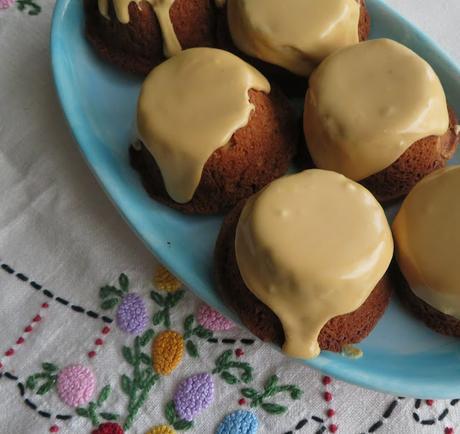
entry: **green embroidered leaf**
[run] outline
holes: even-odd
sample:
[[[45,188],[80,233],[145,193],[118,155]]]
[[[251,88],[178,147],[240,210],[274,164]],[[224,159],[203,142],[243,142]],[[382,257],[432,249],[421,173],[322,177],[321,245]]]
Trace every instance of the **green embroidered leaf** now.
[[[151,357],[144,353],[141,353],[140,358],[141,362],[148,366],[152,366],[152,362],[153,364]]]
[[[126,375],[122,375],[121,380],[121,387],[123,392],[128,395],[131,395],[133,385],[130,379]]]
[[[232,385],[238,383],[239,381],[235,376],[231,374],[227,371],[223,371],[220,375],[223,380]]]
[[[290,395],[292,399],[296,400],[300,398],[302,396],[303,392],[302,390],[295,386],[292,386],[292,388],[290,392]]]
[[[51,363],[42,363],[42,367],[44,371],[50,372],[54,372],[58,371],[58,367],[55,365]]]
[[[165,303],[169,308],[173,308],[183,297],[186,291],[182,290],[178,290],[178,291],[171,293],[169,293],[166,297]]]
[[[251,382],[253,378],[252,371],[252,367],[248,366],[248,370],[245,371],[240,377],[242,382],[246,383],[250,383]]]
[[[189,340],[186,343],[186,348],[187,352],[191,357],[195,358],[199,356],[198,350],[196,346],[193,341]]]
[[[44,395],[49,392],[54,385],[55,382],[53,380],[49,380],[41,386],[39,388],[36,393],[38,394],[36,395]]]
[[[184,420],[181,420],[183,419],[177,421],[173,424],[173,428],[176,430],[185,431],[191,429],[193,426],[193,422]]]
[[[216,366],[219,367],[223,367],[227,366],[229,360],[232,354],[232,350],[225,350],[216,360]]]
[[[261,406],[263,410],[270,414],[281,414],[286,412],[287,411],[287,407],[273,403],[262,403]]]
[[[161,310],[157,312],[153,315],[152,321],[153,325],[158,325],[163,321],[164,317],[164,310]]]
[[[119,299],[117,298],[112,298],[107,300],[106,300],[101,303],[101,307],[103,310],[107,310],[111,309],[116,306],[119,302]]]
[[[143,346],[144,346],[153,338],[154,334],[154,330],[152,329],[148,329],[148,330],[144,332],[140,339],[140,345]]]
[[[26,388],[29,389],[33,390],[36,386],[37,382],[34,376],[32,375],[28,377],[26,381]]]
[[[175,408],[174,403],[173,401],[169,401],[166,406],[165,409],[165,416],[168,423],[168,424],[172,425],[176,422],[177,416]]]
[[[76,414],[82,417],[88,417],[89,415],[89,411],[87,409],[83,408],[76,408]]]
[[[194,334],[200,338],[204,339],[208,339],[212,337],[213,336],[213,332],[209,330],[206,329],[200,325],[193,330]]]
[[[243,388],[241,391],[242,395],[247,398],[252,399],[254,399],[258,397],[258,393],[255,389],[249,388]]]
[[[119,277],[119,284],[121,288],[124,292],[128,292],[129,284],[129,280],[126,274],[122,273]]]
[[[130,348],[126,346],[123,346],[122,349],[122,354],[124,358],[129,364],[133,365],[134,361],[134,358],[132,352]]]
[[[154,300],[156,304],[157,304],[162,307],[166,306],[165,305],[165,302],[164,297],[160,294],[154,291],[151,291],[150,295],[151,295],[152,300]]]
[[[184,321],[184,331],[186,332],[190,332],[192,331],[192,327],[194,320],[194,315],[192,314],[188,316],[187,316]]]
[[[97,401],[97,406],[100,407],[108,398],[110,394],[111,390],[110,385],[106,385],[101,391],[99,394]]]
[[[264,388],[267,390],[271,390],[276,386],[278,382],[278,377],[275,375],[270,376],[265,383]]]
[[[119,415],[117,414],[105,412],[101,412],[100,414],[99,412],[100,417],[104,419],[105,420],[112,421],[118,419]]]
[[[101,299],[106,298],[110,296],[121,297],[119,298],[123,297],[123,292],[113,286],[107,285],[105,286],[100,288],[99,295]]]

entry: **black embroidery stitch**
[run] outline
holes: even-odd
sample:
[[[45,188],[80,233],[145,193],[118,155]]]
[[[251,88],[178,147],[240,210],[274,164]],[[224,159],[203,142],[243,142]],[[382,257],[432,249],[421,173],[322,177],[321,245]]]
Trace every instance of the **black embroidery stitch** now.
[[[25,388],[23,383],[19,381],[19,378],[9,372],[0,373],[0,379],[4,377],[12,381],[17,382],[17,387],[21,396],[24,397],[25,392]],[[52,413],[38,409],[37,405],[27,398],[23,398],[24,403],[31,409],[35,411],[42,417],[47,418],[52,418]],[[68,420],[72,418],[72,415],[63,414],[57,414],[55,417],[60,420]]]
[[[29,282],[30,286],[36,290],[41,292],[47,297],[56,301],[65,306],[68,306],[70,303],[66,300],[60,297],[55,296],[52,292],[47,289],[43,289],[42,285],[41,285],[34,281],[29,281],[28,277],[22,273],[19,272],[14,275],[19,280],[23,282]],[[86,312],[83,307],[76,305],[71,305],[70,308],[74,311],[80,313],[86,313],[90,318],[98,319],[100,314],[90,310]],[[9,274],[15,273],[15,270],[6,263],[1,263],[0,268]],[[113,319],[106,316],[101,316],[101,320],[106,323],[112,323]]]

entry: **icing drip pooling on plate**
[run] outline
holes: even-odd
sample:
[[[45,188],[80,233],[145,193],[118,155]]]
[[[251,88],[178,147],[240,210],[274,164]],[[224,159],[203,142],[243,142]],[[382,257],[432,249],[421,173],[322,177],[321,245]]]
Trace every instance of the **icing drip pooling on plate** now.
[[[129,4],[132,2],[136,3],[140,8],[140,2],[145,1],[151,5],[157,17],[161,30],[164,43],[164,55],[167,57],[171,57],[180,52],[182,48],[175,32],[170,16],[170,8],[176,0],[112,0],[117,18],[120,22],[126,24],[130,22],[129,11]],[[109,0],[98,0],[99,12],[108,19],[110,19],[108,12],[109,10]]]
[[[340,48],[359,42],[358,28],[360,13],[360,5],[355,0],[228,0],[227,4],[229,28],[234,42],[244,53],[260,59],[283,67],[301,76],[308,76],[317,64],[334,51]]]
[[[285,336],[284,351],[293,357],[311,358],[319,355],[318,335],[325,324],[334,317],[354,311],[362,305],[385,273],[393,255],[392,235],[383,210],[374,197],[365,188],[337,173],[315,169],[276,180],[262,191],[249,199],[241,215],[237,228],[235,244],[237,261],[242,278],[249,289],[278,316],[283,326]]]
[[[149,74],[142,87],[138,103],[138,130],[142,140],[160,168],[166,189],[171,198],[179,203],[185,203],[191,200],[195,191],[199,184],[205,163],[216,150],[226,145],[237,130],[247,125],[254,106],[249,100],[248,91],[252,89],[269,93],[270,85],[266,78],[255,69],[234,55],[225,51],[211,48],[193,48],[184,51],[158,66]]]
[[[407,47],[388,39],[379,39],[361,43],[341,50],[328,57],[310,77],[310,86],[306,99],[304,117],[304,129],[310,153],[317,167],[337,171],[354,180],[361,180],[386,168],[396,161],[412,144],[421,139],[432,135],[441,136],[448,130],[449,120],[446,97],[439,79],[429,64]]]
[[[409,194],[403,204],[393,224],[396,247],[396,255],[399,266],[412,290],[417,296],[438,310],[444,313],[460,319],[460,269],[459,265],[460,243],[460,231],[458,225],[460,221],[460,166],[452,166],[435,172],[418,183]]]

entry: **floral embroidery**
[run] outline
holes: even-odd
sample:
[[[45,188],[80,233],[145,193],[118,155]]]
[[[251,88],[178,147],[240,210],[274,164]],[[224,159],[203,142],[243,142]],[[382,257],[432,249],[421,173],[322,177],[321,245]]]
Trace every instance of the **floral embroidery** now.
[[[152,346],[152,351],[153,367],[156,372],[161,375],[169,375],[175,370],[182,360],[184,352],[184,341],[182,335],[174,331],[168,331],[161,332],[154,340]]]
[[[154,373],[152,360],[147,354],[142,351],[142,347],[144,347],[150,342],[153,337],[153,331],[149,329],[141,337],[137,336],[135,337],[133,348],[124,346],[122,350],[123,357],[132,367],[132,378],[122,374],[121,381],[121,390],[126,394],[129,399],[127,410],[128,414],[124,424],[124,429],[127,430],[132,426],[135,417],[147,398],[151,389],[159,378],[158,374]]]
[[[257,432],[259,423],[257,418],[255,414],[251,412],[242,410],[238,410],[226,416],[216,430],[216,434],[254,434]]]
[[[32,0],[17,0],[16,2],[19,10],[24,12],[28,12],[28,15],[34,16],[39,14],[41,11],[41,6],[36,3]]]
[[[133,293],[128,293],[129,289],[129,279],[123,272],[119,277],[118,282],[120,287],[109,285],[102,287],[99,294],[102,300],[101,308],[105,310],[111,309],[119,304],[116,314],[116,322],[120,329],[129,334],[138,335],[142,333],[147,328],[148,322],[148,317],[146,307],[143,299],[140,295]]]
[[[219,312],[212,308],[206,304],[202,304],[198,310],[197,319],[198,323],[205,328],[212,331],[226,331],[235,328],[235,324],[230,320],[225,317]]]
[[[91,401],[87,408],[78,407],[76,410],[77,415],[82,417],[89,418],[94,427],[99,425],[99,417],[106,420],[112,421],[117,419],[118,415],[113,413],[105,412],[101,412],[97,413],[97,411],[108,398],[111,392],[111,389],[109,385],[106,385],[101,391],[96,401],[95,402]]]
[[[153,280],[154,286],[158,289],[167,292],[174,292],[178,290],[183,286],[182,282],[169,272],[169,270],[162,265],[159,265],[156,270]]]
[[[115,423],[108,422],[100,425],[97,429],[92,431],[92,434],[124,434],[123,430],[119,425]]]
[[[250,388],[243,388],[241,391],[243,395],[251,400],[251,407],[260,407],[269,414],[281,414],[287,412],[287,408],[288,407],[271,402],[266,402],[266,398],[271,397],[279,393],[288,392],[290,396],[293,400],[298,400],[302,394],[302,392],[296,385],[278,385],[279,378],[275,375],[273,375],[265,382],[263,391],[259,393],[257,390]]]
[[[81,364],[74,364],[76,365],[71,365],[61,370],[58,375],[57,382],[57,388],[58,394],[62,401],[71,407],[77,407],[88,403],[94,394],[96,382],[95,376],[92,370],[88,367]]]
[[[0,9],[7,9],[14,4],[15,0],[0,0]]]
[[[213,332],[204,328],[202,325],[193,326],[195,319],[193,313],[185,318],[184,323],[184,338],[186,341],[186,349],[188,354],[192,357],[198,357],[198,350],[196,344],[191,339],[192,335],[202,339],[209,339],[213,337]]]
[[[249,383],[252,379],[253,368],[246,362],[242,362],[231,360],[231,357],[233,353],[232,350],[227,350],[220,355],[216,360],[215,365],[216,366],[212,372],[214,374],[218,374],[223,380],[229,384],[235,384],[239,382]],[[236,369],[240,371],[239,378],[229,372],[232,369]]]
[[[152,299],[156,304],[162,308],[161,310],[155,313],[152,319],[153,325],[158,325],[162,324],[165,328],[170,328],[171,324],[170,315],[170,310],[175,307],[178,303],[183,297],[186,292],[182,290],[170,293],[164,296],[155,291],[151,291],[150,295]]]
[[[161,426],[157,426],[150,429],[146,434],[176,434],[176,432],[174,429],[167,425],[159,425]]]
[[[174,396],[174,403],[176,411],[179,417],[187,421],[192,421],[196,415],[209,406],[212,402],[214,391],[214,385],[211,375],[207,373],[200,373],[192,376],[188,378],[179,385]]]
[[[27,378],[26,383],[26,388],[33,391],[40,383],[40,386],[36,392],[37,395],[44,395],[50,391],[55,385],[57,381],[57,372],[59,368],[55,365],[51,363],[42,363],[42,367],[43,371],[32,375]]]

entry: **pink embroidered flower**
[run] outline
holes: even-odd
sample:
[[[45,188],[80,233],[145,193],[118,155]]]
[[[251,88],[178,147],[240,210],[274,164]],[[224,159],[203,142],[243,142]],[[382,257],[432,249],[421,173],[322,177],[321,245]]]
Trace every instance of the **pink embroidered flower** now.
[[[13,5],[15,2],[15,0],[0,0],[0,9],[6,9]]]
[[[57,382],[57,388],[58,394],[62,401],[71,407],[76,407],[87,404],[93,396],[95,391],[96,381],[95,375],[91,369],[81,364],[77,364],[66,367],[59,372]]]
[[[229,330],[235,327],[235,324],[230,320],[225,317],[217,311],[206,304],[202,304],[198,311],[197,317],[198,323],[208,330],[215,331],[224,331]]]

